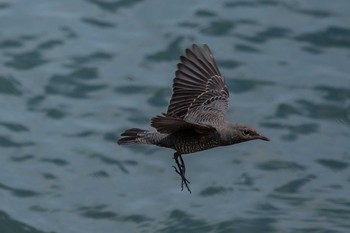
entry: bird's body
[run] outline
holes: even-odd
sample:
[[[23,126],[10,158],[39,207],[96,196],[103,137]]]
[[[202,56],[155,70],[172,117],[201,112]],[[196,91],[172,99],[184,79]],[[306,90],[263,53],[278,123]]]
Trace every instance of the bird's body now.
[[[175,150],[181,154],[187,154],[209,149],[220,145],[219,135],[215,132],[207,135],[203,135],[196,132],[192,130],[183,130],[169,134],[164,133],[160,133],[156,131],[151,132],[147,131],[143,131],[133,128],[132,131],[138,131],[136,141],[130,144],[151,144],[156,145],[162,147],[170,148]],[[131,135],[129,130],[124,133],[125,134]]]
[[[181,155],[201,151],[220,146],[225,146],[256,139],[269,140],[269,139],[257,133],[254,129],[247,126],[229,123],[224,118],[228,105],[229,93],[224,80],[219,71],[213,56],[208,46],[205,44],[202,52],[198,46],[194,44],[191,49],[186,49],[186,56],[181,56],[173,86],[173,93],[168,107],[168,111],[161,116],[152,117],[151,124],[157,131],[150,131],[134,128],[127,130],[122,134],[122,138],[118,140],[118,144],[152,144],[157,146],[171,148],[175,150],[174,158],[178,167],[174,169],[182,177],[182,188],[184,184],[190,192],[188,185],[189,181],[185,177],[185,165]]]
[[[237,137],[232,137],[231,133],[238,127],[244,128],[246,126],[239,126],[232,124],[228,122],[222,122],[222,125],[219,125],[211,132],[204,134],[191,129],[185,129],[177,131],[173,133],[161,133],[157,131],[148,131],[140,129],[134,128],[128,130],[123,133],[127,141],[125,142],[121,138],[118,144],[151,144],[162,147],[170,148],[175,150],[181,154],[187,154],[205,150],[220,146],[225,146],[234,144],[242,142],[242,139],[239,137],[240,133],[237,129],[236,133]],[[130,140],[132,136],[135,139]]]

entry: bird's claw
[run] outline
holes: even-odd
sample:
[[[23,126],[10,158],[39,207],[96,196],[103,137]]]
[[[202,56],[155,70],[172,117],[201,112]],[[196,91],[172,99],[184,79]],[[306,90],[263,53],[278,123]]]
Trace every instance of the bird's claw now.
[[[181,176],[182,180],[183,183],[184,181],[188,183],[189,185],[190,183],[190,182],[185,176],[180,173],[178,169],[174,166],[172,166],[175,170],[175,172]]]
[[[176,154],[175,153],[174,157],[177,167],[173,166],[173,169],[174,167],[176,173],[180,175],[182,180],[181,181],[181,189],[183,192],[184,186],[185,185],[187,189],[191,194],[191,191],[188,185],[190,184],[189,180],[185,177],[185,165],[183,160],[181,156],[182,155]],[[178,159],[178,157],[180,157],[181,165]]]

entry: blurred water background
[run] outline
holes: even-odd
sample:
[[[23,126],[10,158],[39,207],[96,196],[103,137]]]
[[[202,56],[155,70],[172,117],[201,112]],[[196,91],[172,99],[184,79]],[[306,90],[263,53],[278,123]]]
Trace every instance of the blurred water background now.
[[[350,1],[344,0],[281,0],[242,1],[228,0],[209,1],[119,0],[85,0],[35,1],[5,0],[0,3],[0,233],[18,233],[157,232],[182,232],[259,233],[264,232],[305,233],[327,233],[350,232],[350,15]],[[152,116],[164,112],[171,94],[171,86],[178,58],[193,43],[207,43],[211,48],[226,79],[231,96],[227,120],[254,126],[272,142],[255,141],[233,146],[214,149],[184,157],[188,169],[187,177],[191,182],[192,194],[180,190],[180,180],[173,168],[172,150],[147,146],[121,147],[115,144],[121,132],[130,127],[150,129],[149,121]]]

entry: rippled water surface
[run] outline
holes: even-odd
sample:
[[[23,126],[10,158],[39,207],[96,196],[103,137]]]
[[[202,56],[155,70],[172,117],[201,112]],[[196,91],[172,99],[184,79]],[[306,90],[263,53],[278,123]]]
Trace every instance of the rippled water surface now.
[[[284,0],[243,1],[225,0],[220,1],[106,0],[15,1],[5,0],[0,3],[0,229],[0,233],[45,232],[65,233],[108,232],[191,232],[250,233],[254,232],[317,233],[350,232],[350,14],[350,2],[346,0],[324,1]],[[231,96],[227,118],[232,121],[251,125],[270,138],[271,142],[257,141],[209,150],[184,157],[187,167],[187,177],[191,182],[192,194],[180,190],[180,179],[173,169],[172,150],[147,146],[120,147],[115,143],[122,131],[130,127],[150,129],[149,121],[152,116],[164,112],[171,94],[171,85],[178,58],[192,43],[209,44],[225,77]]]

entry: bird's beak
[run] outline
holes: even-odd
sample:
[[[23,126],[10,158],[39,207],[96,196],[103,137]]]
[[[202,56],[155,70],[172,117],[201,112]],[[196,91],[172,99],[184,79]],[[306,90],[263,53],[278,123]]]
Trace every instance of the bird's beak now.
[[[262,135],[261,135],[257,138],[265,141],[270,141],[270,139]]]

